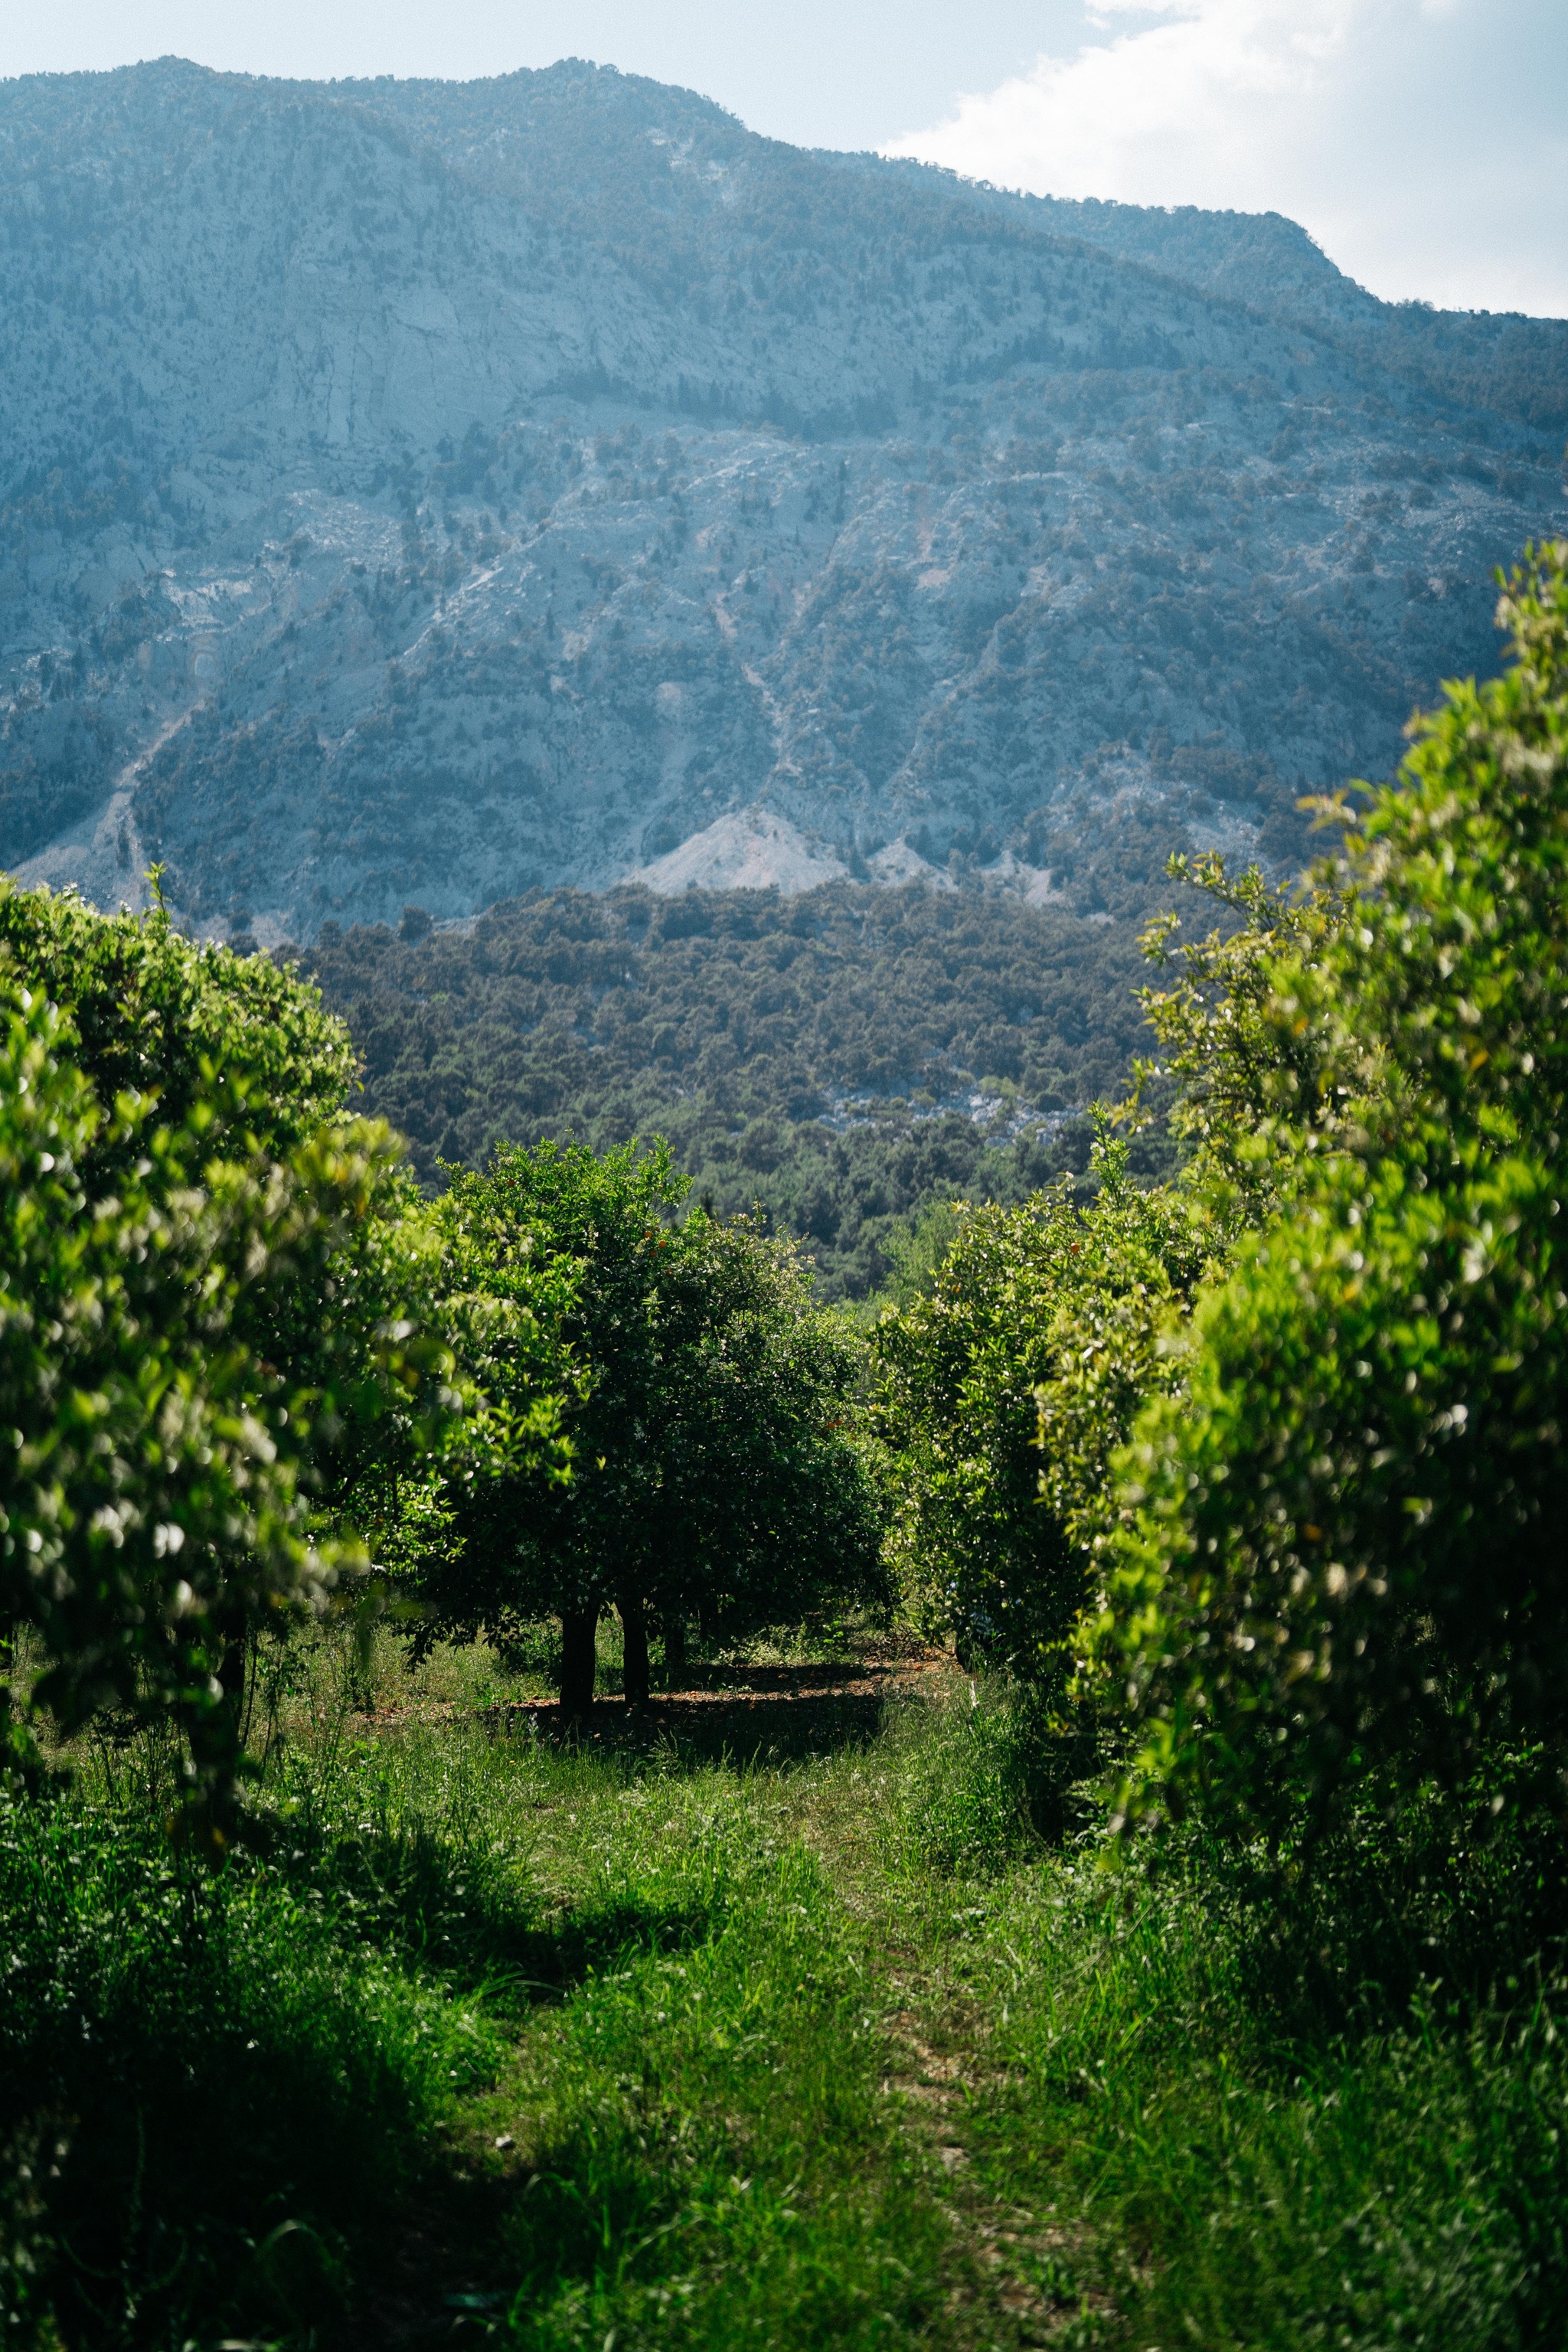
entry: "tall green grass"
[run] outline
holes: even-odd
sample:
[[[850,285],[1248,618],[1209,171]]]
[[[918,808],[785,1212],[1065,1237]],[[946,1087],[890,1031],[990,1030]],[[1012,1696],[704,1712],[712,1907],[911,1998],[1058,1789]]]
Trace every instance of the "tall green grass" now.
[[[970,1989],[997,2021],[989,2049],[994,2083],[974,2095],[965,2125],[975,2158],[996,2189],[1040,2200],[1084,2243],[1088,2267],[1144,2345],[1431,2347],[1431,2352],[1561,2344],[1568,2294],[1568,2064],[1549,1998],[1527,1994],[1515,2008],[1458,2015],[1432,1995],[1395,2028],[1287,2035],[1250,1990],[1243,1955],[1194,1886],[1135,1894],[1129,1907],[1087,1870],[1054,1872],[1052,1895],[1006,1893],[985,1915],[961,1965]]]
[[[1546,2352],[1568,2340],[1568,2051],[1563,1967],[1568,1884],[1563,1837],[1547,1824],[1488,1833],[1435,1798],[1392,1821],[1368,1813],[1294,1878],[1194,1835],[1164,1848],[1152,1872],[1116,1866],[1100,1835],[1025,1868],[997,1866],[1017,1844],[1018,1797],[1005,1769],[1005,1724],[979,1738],[962,1708],[926,1727],[920,1773],[946,1780],[933,1852],[952,1859],[953,1819],[968,1823],[958,1871],[970,1894],[931,1916],[942,1987],[988,2021],[959,2131],[988,2192],[1030,2204],[1078,2254],[1053,2273],[1093,2290],[1078,2325],[1084,2338],[1213,2352],[1423,2347],[1423,2352]]]
[[[34,2316],[52,2306],[68,2344],[180,2344],[198,2326],[233,2334],[322,2325],[345,2305],[353,2284],[351,2255],[426,2165],[429,2132],[454,2095],[496,2071],[501,2044],[483,2016],[342,1928],[323,1891],[257,1861],[210,1878],[181,1864],[161,1826],[69,1798],[0,1811],[0,2137],[31,2151],[26,2258],[13,2259],[13,2307]]]
[[[770,1769],[573,1754],[450,1723],[372,1737],[339,1707],[273,1757],[247,1844],[216,1877],[184,1861],[163,1834],[154,1759],[0,1815],[0,2288],[15,2344],[184,2352],[236,2342],[321,2351],[394,2338],[487,2342],[521,2351],[1023,2346],[1543,2352],[1563,2343],[1568,2299],[1568,2063],[1559,2025],[1566,1856],[1547,1832],[1482,1834],[1438,1802],[1354,1823],[1304,1877],[1187,1837],[1149,1870],[1110,1867],[1098,1831],[1062,1843],[1070,1768],[1003,1698],[954,1680],[951,1705],[903,1704],[870,1748]],[[906,2086],[922,2052],[942,2063],[926,2103]]]

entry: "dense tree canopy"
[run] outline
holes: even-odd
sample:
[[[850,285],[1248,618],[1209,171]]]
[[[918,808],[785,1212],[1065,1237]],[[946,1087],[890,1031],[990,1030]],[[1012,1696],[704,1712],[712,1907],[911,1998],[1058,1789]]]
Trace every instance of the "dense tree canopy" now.
[[[495,1142],[575,1139],[599,1151],[657,1132],[721,1214],[761,1210],[773,1229],[798,1236],[817,1264],[826,1297],[861,1296],[886,1279],[900,1226],[934,1195],[1018,1200],[1088,1158],[1087,1103],[1119,1088],[1143,1026],[1131,990],[1140,970],[1135,936],[1151,895],[1115,895],[1111,921],[973,887],[941,892],[837,884],[788,899],[770,891],[543,892],[487,910],[469,929],[435,929],[414,909],[402,927],[327,928],[303,957],[363,1056],[366,1105],[407,1135],[421,1178],[437,1184],[440,1159],[479,1165]]]
[[[846,1428],[857,1363],[847,1338],[815,1306],[796,1254],[739,1221],[721,1224],[700,1209],[675,1223],[686,1189],[662,1144],[596,1156],[581,1146],[503,1149],[483,1171],[456,1171],[439,1209],[454,1249],[479,1285],[506,1284],[514,1266],[542,1254],[568,1266],[573,1287],[563,1327],[578,1370],[563,1422],[573,1458],[570,1481],[542,1491],[505,1477],[476,1482],[449,1502],[452,1539],[415,1571],[428,1605],[422,1638],[484,1630],[505,1645],[526,1625],[552,1614],[563,1623],[563,1703],[579,1714],[592,1702],[595,1625],[605,1605],[616,1606],[625,1630],[628,1696],[646,1697],[648,1617],[676,1643],[689,1615],[731,1627],[797,1619],[828,1598],[878,1594],[878,1514],[868,1474]]]
[[[317,1381],[307,1388],[259,1357],[247,1334],[302,1296],[321,1301],[354,1232],[382,1209],[393,1160],[384,1132],[359,1126],[300,1144],[288,1163],[213,1160],[195,1184],[184,1165],[202,1139],[199,1119],[174,1129],[127,1097],[109,1120],[74,1060],[71,1027],[43,998],[14,991],[0,1009],[0,1412],[10,1457],[0,1483],[0,1616],[33,1629],[41,1655],[31,1699],[70,1729],[103,1705],[174,1710],[192,1730],[195,1757],[226,1771],[234,1760],[210,1722],[226,1653],[247,1628],[293,1605],[319,1606],[358,1551],[312,1507],[317,1469],[349,1415],[420,1390],[430,1369],[395,1325],[361,1322],[318,1349]],[[81,1176],[100,1143],[130,1164],[115,1193],[91,1197]]]
[[[1138,1804],[1173,1803],[1197,1786],[1273,1824],[1303,1791],[1321,1809],[1344,1782],[1370,1773],[1458,1773],[1495,1735],[1538,1742],[1553,1775],[1568,1748],[1568,1585],[1563,1435],[1568,1394],[1561,1216],[1568,944],[1568,548],[1531,555],[1502,600],[1515,659],[1499,682],[1450,686],[1441,709],[1419,723],[1399,784],[1369,794],[1310,922],[1266,960],[1257,1034],[1275,1036],[1276,1102],[1257,1135],[1279,1205],[1198,1308],[1184,1402],[1150,1406],[1125,1466],[1138,1524],[1126,1538],[1100,1634],[1104,1653],[1126,1676],[1144,1742],[1131,1792]]]

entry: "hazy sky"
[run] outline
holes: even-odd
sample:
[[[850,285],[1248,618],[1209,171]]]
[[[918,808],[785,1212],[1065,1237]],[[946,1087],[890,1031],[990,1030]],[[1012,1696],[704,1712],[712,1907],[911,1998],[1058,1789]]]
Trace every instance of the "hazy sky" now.
[[[967,174],[1044,193],[1284,211],[1304,223],[1338,263],[1382,295],[1568,316],[1568,0],[0,0],[0,74],[103,67],[173,52],[225,68],[308,77],[386,73],[474,77],[581,55],[700,89],[764,132],[809,144],[884,148],[942,162]]]

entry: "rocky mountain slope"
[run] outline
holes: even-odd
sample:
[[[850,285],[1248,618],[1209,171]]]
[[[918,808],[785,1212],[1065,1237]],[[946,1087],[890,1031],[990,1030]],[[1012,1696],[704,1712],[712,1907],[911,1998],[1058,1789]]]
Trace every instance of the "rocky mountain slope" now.
[[[1493,665],[1489,567],[1568,519],[1559,462],[1568,418],[1568,325],[1392,310],[1359,291],[1285,220],[1010,199],[925,168],[783,147],[688,94],[581,64],[483,83],[268,84],[170,62],[0,85],[0,863],[118,901],[153,857],[192,923],[274,940],[418,905],[449,919],[540,884],[819,883],[838,877],[978,878],[1103,916],[1173,837],[1288,854],[1300,792],[1390,767],[1408,710],[1446,673]]]

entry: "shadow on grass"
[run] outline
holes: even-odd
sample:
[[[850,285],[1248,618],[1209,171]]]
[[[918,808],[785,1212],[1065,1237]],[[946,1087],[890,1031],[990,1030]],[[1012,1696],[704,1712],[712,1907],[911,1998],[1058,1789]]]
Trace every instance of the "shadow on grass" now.
[[[485,1710],[479,1718],[493,1734],[510,1738],[524,1738],[592,1755],[657,1759],[679,1768],[783,1762],[827,1756],[869,1744],[881,1728],[885,1706],[895,1685],[895,1670],[887,1666],[825,1665],[703,1668],[686,1690],[655,1696],[646,1707],[634,1710],[621,1698],[599,1698],[586,1722],[564,1717],[555,1702],[500,1706]]]
[[[337,1832],[261,1820],[252,1830],[252,1865],[277,1874],[295,1893],[329,1908],[338,1938],[353,1937],[464,1994],[482,1996],[489,2011],[504,2015],[564,1997],[586,1977],[629,1955],[674,1951],[703,1936],[725,1905],[717,1885],[671,1899],[655,1893],[587,1901],[578,1908],[545,1915],[537,1893],[505,1851],[461,1844],[419,1822],[403,1831]]]
[[[442,2124],[454,2098],[491,2080],[505,2056],[504,2013],[564,1997],[591,1972],[697,1942],[724,1904],[720,1880],[604,1899],[552,1917],[502,1856],[435,1834],[336,1839],[276,1822],[215,1881],[185,1874],[155,1827],[68,1802],[6,1815],[0,1838],[0,1940],[8,1970],[0,2022],[0,2143],[13,2178],[0,2183],[0,2307],[9,2345],[92,2352],[256,2338],[281,2346],[364,2342],[353,2318],[380,2298],[404,2304],[494,2230],[500,2190],[443,2144]]]

